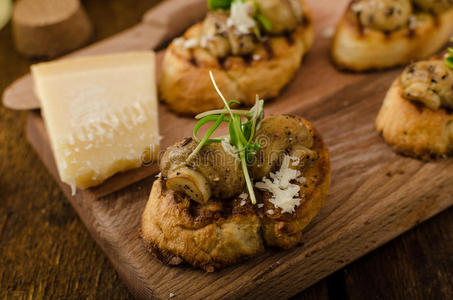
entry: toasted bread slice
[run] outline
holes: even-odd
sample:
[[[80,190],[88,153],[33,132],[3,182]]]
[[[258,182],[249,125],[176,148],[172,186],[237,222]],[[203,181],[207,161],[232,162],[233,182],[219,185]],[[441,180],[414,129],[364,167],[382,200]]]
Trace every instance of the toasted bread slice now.
[[[362,27],[359,22],[355,14],[349,6],[347,10],[337,26],[333,40],[331,50],[331,56],[333,61],[339,68],[358,72],[362,71],[379,70],[406,64],[414,60],[417,60],[431,56],[441,49],[447,42],[453,31],[453,8],[439,15],[433,15],[425,13],[416,13],[411,17],[415,19],[414,24],[394,31],[388,32]]]
[[[238,100],[245,106],[254,105],[256,95],[264,99],[274,98],[279,95],[282,88],[290,82],[300,65],[303,57],[312,46],[314,39],[314,32],[312,20],[305,2],[301,0],[304,8],[304,14],[303,21],[293,33],[277,36],[270,36],[267,41],[261,43],[251,56],[230,56],[220,60],[201,47],[186,49],[180,44],[172,42],[167,49],[164,57],[160,87],[160,96],[177,114],[192,115],[209,110],[224,107],[212,85],[209,75],[211,69],[219,87],[226,98]],[[201,36],[202,23],[198,23],[189,28],[184,35],[185,40]]]
[[[402,96],[403,92],[399,76],[394,82],[387,94],[376,120],[376,127],[379,133],[384,139],[386,143],[393,147],[396,152],[406,155],[425,160],[453,155],[453,112],[444,109],[432,110],[421,104],[416,103],[406,99]]]
[[[166,189],[164,179],[160,178],[155,181],[152,188],[149,200],[142,215],[141,235],[148,249],[163,262],[172,265],[179,264],[185,262],[208,271],[213,271],[218,268],[224,267],[255,256],[265,250],[267,246],[273,246],[289,249],[300,243],[302,236],[302,231],[319,212],[327,196],[330,183],[330,166],[327,148],[324,144],[320,135],[312,129],[310,123],[301,118],[301,122],[307,126],[314,137],[314,144],[313,148],[318,154],[318,159],[313,162],[309,168],[305,168],[303,175],[307,181],[303,183],[298,183],[304,196],[293,213],[283,213],[269,201],[271,195],[267,192],[256,190],[257,204],[252,206],[249,199],[243,199],[239,196],[233,199],[225,201],[211,198],[207,203],[203,204],[196,203],[179,193]]]

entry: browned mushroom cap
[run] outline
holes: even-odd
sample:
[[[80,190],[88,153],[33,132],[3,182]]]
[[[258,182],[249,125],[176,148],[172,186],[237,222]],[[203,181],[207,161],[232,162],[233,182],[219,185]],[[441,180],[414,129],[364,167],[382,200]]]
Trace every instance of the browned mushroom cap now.
[[[258,7],[259,13],[269,20],[271,24],[271,28],[269,32],[275,34],[280,34],[285,32],[289,32],[295,30],[302,20],[303,12],[302,5],[300,0],[256,0],[257,5]]]
[[[207,50],[213,55],[217,57],[225,57],[230,53],[231,49],[229,41],[227,35],[227,27],[226,23],[228,18],[228,12],[224,11],[209,11],[203,23],[203,27],[202,32],[205,45]]]
[[[442,107],[453,109],[453,70],[447,67],[443,60],[431,60],[429,61],[422,61],[412,64],[406,68],[401,77],[401,84],[403,88],[403,96],[408,99],[422,103],[430,109],[436,110]]]
[[[270,172],[274,172],[278,166],[280,161],[285,154],[293,155],[299,157],[301,163],[306,159],[312,160],[318,156],[311,149],[313,146],[313,134],[297,117],[286,115],[280,115],[267,117],[262,120],[258,129],[254,140],[262,144],[257,152],[253,163],[250,169],[251,175],[254,179],[260,179],[267,176]]]
[[[197,146],[197,142],[189,138],[167,148],[161,160],[160,164],[162,176],[167,179],[167,183],[170,182],[169,188],[183,192],[197,202],[204,203],[211,195],[216,198],[224,199],[229,198],[241,192],[244,188],[245,182],[239,160],[233,149],[227,149],[232,146],[226,143],[214,143],[206,145],[188,162],[186,161],[188,157]],[[206,186],[205,181],[209,184],[209,190]]]
[[[412,13],[412,5],[410,0],[360,0],[355,2],[351,5],[351,9],[355,12],[362,26],[384,31],[392,31],[407,26],[410,17]]]

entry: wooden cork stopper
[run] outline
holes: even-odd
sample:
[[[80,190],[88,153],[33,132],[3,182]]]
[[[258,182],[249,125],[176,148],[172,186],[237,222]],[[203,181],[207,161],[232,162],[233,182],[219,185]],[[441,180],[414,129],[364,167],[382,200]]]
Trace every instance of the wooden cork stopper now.
[[[79,0],[19,0],[15,5],[13,11],[13,36],[16,48],[21,53],[30,57],[42,57],[51,58],[65,53],[80,47],[89,41],[93,31],[92,26]]]

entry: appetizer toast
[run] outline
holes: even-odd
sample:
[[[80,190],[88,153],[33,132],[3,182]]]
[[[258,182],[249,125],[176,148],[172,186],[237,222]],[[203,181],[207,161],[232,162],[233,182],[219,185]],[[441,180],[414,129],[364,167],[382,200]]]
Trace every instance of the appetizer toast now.
[[[400,153],[422,159],[430,159],[453,155],[453,69],[449,68],[442,60],[434,59],[427,61],[423,61],[411,64],[405,70],[395,81],[386,96],[377,118],[376,123],[377,130],[387,143]]]
[[[164,57],[160,87],[160,94],[171,109],[179,114],[192,115],[224,106],[212,88],[207,71],[212,70],[220,87],[228,99],[235,99],[248,106],[255,104],[255,95],[258,94],[265,99],[277,97],[281,90],[292,78],[299,67],[303,57],[312,46],[314,38],[313,22],[307,6],[303,0],[257,0],[257,10],[266,20],[267,28],[248,17],[238,17],[236,11],[249,10],[253,1],[246,1],[239,9],[209,11],[204,21],[194,25],[181,37],[174,40],[168,47]],[[251,21],[250,28],[243,24]],[[237,1],[231,5],[238,5],[243,2]],[[260,27],[262,31],[256,32]]]
[[[334,63],[340,68],[355,71],[377,70],[406,64],[412,61],[429,57],[439,51],[448,40],[453,31],[453,2],[449,0],[430,1],[426,0],[355,0],[350,3],[343,17],[337,26],[331,49],[331,56]]]
[[[185,262],[208,271],[223,267],[257,255],[270,246],[290,249],[301,242],[302,231],[318,213],[327,195],[330,182],[330,167],[328,153],[320,135],[314,130],[309,122],[297,116],[281,115],[264,118],[256,138],[269,143],[258,150],[256,155],[258,162],[250,167],[252,180],[256,181],[254,188],[257,203],[252,203],[245,187],[238,160],[229,158],[231,152],[219,144],[211,144],[198,154],[200,165],[191,164],[189,168],[201,173],[208,179],[210,187],[216,191],[216,197],[212,197],[201,203],[190,198],[187,193],[170,189],[169,181],[172,176],[168,165],[179,165],[176,170],[181,170],[180,164],[198,145],[192,138],[188,138],[168,148],[161,162],[162,176],[154,182],[148,202],[142,216],[141,235],[148,249],[164,263],[175,265]],[[280,194],[273,189],[278,189],[278,183],[283,184],[286,179],[287,190],[282,189]],[[214,161],[229,162],[225,165],[213,165]],[[291,188],[298,192],[291,193]]]

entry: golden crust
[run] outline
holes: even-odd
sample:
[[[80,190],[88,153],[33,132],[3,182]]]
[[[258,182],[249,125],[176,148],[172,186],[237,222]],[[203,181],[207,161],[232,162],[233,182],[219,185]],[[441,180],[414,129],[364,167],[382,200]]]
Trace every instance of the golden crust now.
[[[308,6],[302,1],[304,9],[304,22],[291,35],[269,37],[268,41],[260,45],[251,57],[231,56],[221,60],[213,56],[207,51],[199,47],[192,49],[184,49],[182,45],[178,45],[174,42],[170,44],[166,51],[163,63],[161,80],[159,88],[161,97],[169,105],[171,109],[179,114],[190,115],[213,109],[224,107],[212,85],[208,72],[211,70],[220,89],[227,99],[235,99],[248,106],[253,105],[257,94],[264,99],[274,98],[279,95],[282,88],[290,81],[301,64],[302,58],[312,46],[314,39],[314,31],[311,17],[308,13]],[[201,35],[201,23],[194,25],[185,32],[184,38],[196,37]],[[252,56],[260,56],[260,60],[254,60]]]
[[[328,152],[321,138],[311,127],[310,123],[300,118],[303,123],[309,127],[315,138],[314,149],[319,154],[319,158],[302,175],[307,178],[306,183],[300,185],[305,196],[294,214],[282,213],[269,201],[270,195],[256,190],[257,204],[262,203],[264,207],[253,206],[248,198],[245,205],[241,205],[241,199],[237,198],[232,201],[222,201],[210,199],[206,205],[201,205],[165,188],[164,181],[160,178],[154,182],[148,202],[142,215],[142,222],[141,235],[147,248],[164,263],[175,265],[185,261],[196,267],[200,267],[207,271],[211,271],[255,256],[264,251],[267,246],[276,246],[286,249],[292,248],[300,243],[303,230],[319,212],[327,196],[330,183],[330,166]],[[268,212],[272,209],[273,213]]]
[[[402,97],[403,91],[400,82],[400,77],[393,84],[387,94],[376,120],[376,128],[387,144],[391,145],[396,152],[425,160],[435,158],[448,156],[453,154],[453,113],[442,109],[434,111],[421,104],[415,103]]]
[[[333,61],[339,68],[354,71],[378,70],[406,64],[411,61],[429,57],[438,51],[447,42],[453,31],[453,8],[438,16],[416,13],[416,17],[419,21],[417,26],[413,29],[405,28],[387,33],[377,30],[361,27],[354,13],[348,8],[345,14],[338,24],[333,40],[331,50],[331,56]]]

